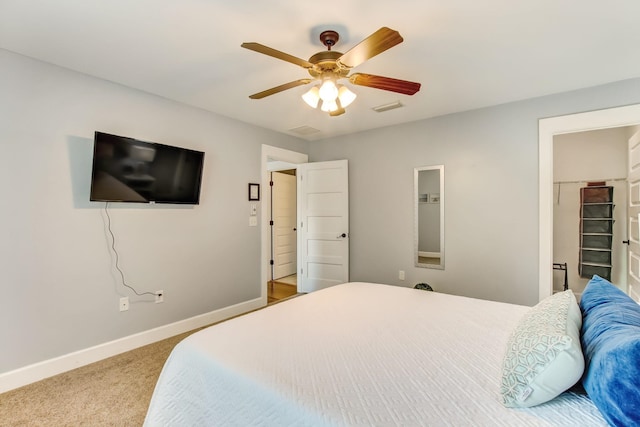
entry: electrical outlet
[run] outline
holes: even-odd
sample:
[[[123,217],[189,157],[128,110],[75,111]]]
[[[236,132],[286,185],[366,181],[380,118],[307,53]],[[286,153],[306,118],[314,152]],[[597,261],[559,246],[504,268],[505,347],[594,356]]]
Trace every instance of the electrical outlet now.
[[[399,280],[405,280],[405,272],[403,270],[399,270]]]
[[[159,290],[155,292],[155,302],[156,304],[165,302],[164,301],[164,294],[163,290]]]
[[[129,310],[129,298],[127,297],[121,297],[120,300],[119,307],[120,311],[125,311]]]

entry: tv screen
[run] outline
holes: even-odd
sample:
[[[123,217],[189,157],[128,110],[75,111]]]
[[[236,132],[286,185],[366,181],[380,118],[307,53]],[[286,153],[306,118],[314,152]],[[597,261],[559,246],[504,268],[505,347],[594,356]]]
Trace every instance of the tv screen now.
[[[204,156],[203,152],[155,143],[146,142],[134,139],[95,131],[94,143],[93,164],[90,197],[92,201],[155,203],[199,204],[199,199]]]

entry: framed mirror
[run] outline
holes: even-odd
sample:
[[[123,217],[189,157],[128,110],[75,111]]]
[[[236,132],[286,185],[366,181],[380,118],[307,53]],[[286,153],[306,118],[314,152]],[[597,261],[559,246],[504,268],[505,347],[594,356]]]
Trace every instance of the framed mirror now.
[[[444,269],[444,165],[414,167],[414,208],[415,212],[414,245],[415,266],[427,268]]]

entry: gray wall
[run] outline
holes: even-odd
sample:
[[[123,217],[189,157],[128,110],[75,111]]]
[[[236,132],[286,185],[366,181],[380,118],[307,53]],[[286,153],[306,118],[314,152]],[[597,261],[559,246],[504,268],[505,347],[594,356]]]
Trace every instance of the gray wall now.
[[[538,296],[538,119],[629,104],[640,103],[640,78],[597,87],[430,119],[311,143],[309,151],[311,161],[348,158],[350,173],[350,279],[410,286],[423,281],[443,292],[528,305],[536,304]],[[445,271],[413,267],[413,167],[445,164]],[[406,270],[406,281],[398,281],[398,270]],[[383,114],[402,114],[400,109]],[[428,96],[428,89],[421,96]]]
[[[222,308],[260,297],[260,227],[248,227],[247,183],[260,181],[261,143],[306,153],[308,142],[211,114],[207,112],[0,50],[0,185],[2,195],[0,257],[2,296],[0,303],[0,373]],[[165,290],[164,304],[145,303],[154,297],[139,298],[119,285],[107,242],[103,204],[88,202],[94,130],[204,151],[206,156],[200,206],[192,207],[157,205],[113,204],[110,210],[121,266],[128,282],[142,291]],[[130,295],[131,309],[125,313],[118,312],[119,296]]]

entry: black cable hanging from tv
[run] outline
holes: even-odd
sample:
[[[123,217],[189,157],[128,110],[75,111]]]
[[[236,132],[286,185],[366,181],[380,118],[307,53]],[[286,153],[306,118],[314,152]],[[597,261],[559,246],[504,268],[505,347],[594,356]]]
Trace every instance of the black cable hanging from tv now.
[[[146,295],[161,296],[155,292],[138,292],[135,288],[130,285],[126,283],[124,272],[122,270],[119,266],[119,255],[116,249],[115,244],[115,236],[111,228],[111,218],[108,211],[108,206],[109,202],[106,202],[104,208],[107,219],[107,227],[108,231],[111,236],[111,248],[115,256],[115,267],[120,274],[123,285],[128,288],[132,290],[136,295],[141,296]]]

